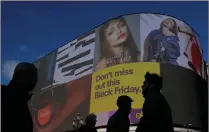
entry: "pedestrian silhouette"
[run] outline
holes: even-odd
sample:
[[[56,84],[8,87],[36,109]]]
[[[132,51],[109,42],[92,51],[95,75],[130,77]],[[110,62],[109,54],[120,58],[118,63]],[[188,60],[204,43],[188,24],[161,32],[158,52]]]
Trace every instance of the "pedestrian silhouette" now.
[[[13,77],[9,84],[7,86],[3,86],[2,91],[2,132],[20,132],[18,131],[32,132],[33,128],[32,117],[31,117],[27,103],[31,96],[30,91],[32,91],[36,84],[37,80],[37,69],[33,64],[25,62],[21,63],[19,63],[16,67],[14,71]]]
[[[93,114],[88,115],[85,119],[85,125],[80,127],[79,130],[79,132],[97,132],[97,130],[95,126],[97,121],[97,116],[96,115],[92,113]]]
[[[129,132],[130,122],[129,117],[128,117],[132,109],[132,104],[133,100],[128,96],[124,95],[118,97],[117,102],[118,110],[112,115],[108,121],[107,127],[107,131],[105,132]]]
[[[143,106],[143,116],[138,124],[136,131],[137,132],[174,132],[173,125],[171,109],[168,103],[165,98],[161,92],[163,80],[159,75],[155,74],[150,74],[148,71],[145,75],[145,80],[142,86],[142,92],[145,99]]]

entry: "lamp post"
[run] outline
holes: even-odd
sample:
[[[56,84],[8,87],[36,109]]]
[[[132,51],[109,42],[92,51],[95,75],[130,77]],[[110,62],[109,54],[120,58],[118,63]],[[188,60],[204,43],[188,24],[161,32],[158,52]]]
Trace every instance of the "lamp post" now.
[[[72,123],[74,130],[76,130],[77,131],[80,127],[84,125],[84,121],[82,115],[81,117],[79,113],[78,112],[76,118],[73,119],[73,125]]]

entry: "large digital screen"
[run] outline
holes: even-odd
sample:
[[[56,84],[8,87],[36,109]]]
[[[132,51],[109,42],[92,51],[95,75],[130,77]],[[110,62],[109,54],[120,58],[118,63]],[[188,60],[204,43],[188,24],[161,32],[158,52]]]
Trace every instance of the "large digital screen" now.
[[[164,79],[162,90],[172,109],[173,119],[175,124],[191,124],[198,127],[203,127],[200,118],[204,118],[200,113],[205,110],[199,107],[200,97],[196,94],[199,83],[206,78],[205,69],[201,46],[199,37],[190,26],[175,18],[164,15],[146,13],[136,14],[118,17],[108,21],[91,31],[74,40],[52,52],[46,56],[33,63],[37,66],[39,74],[38,82],[34,90],[34,95],[29,102],[29,106],[34,123],[34,132],[52,132],[72,130],[72,126],[73,120],[79,112],[84,118],[89,114],[94,112],[97,116],[97,122],[96,126],[101,126],[106,125],[109,118],[117,109],[116,102],[118,96],[123,95],[128,95],[134,100],[133,105],[133,109],[130,114],[129,117],[132,124],[138,123],[143,115],[141,110],[144,100],[141,91],[141,86],[144,80],[144,75],[147,71],[161,75]],[[206,89],[206,85],[201,88]]]

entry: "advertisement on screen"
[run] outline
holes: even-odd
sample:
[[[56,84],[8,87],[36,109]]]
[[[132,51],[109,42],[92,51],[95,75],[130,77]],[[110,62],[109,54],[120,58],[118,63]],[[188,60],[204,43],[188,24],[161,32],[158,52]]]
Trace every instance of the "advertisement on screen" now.
[[[96,126],[102,126],[107,125],[108,120],[117,110],[116,99],[121,95],[129,95],[134,101],[132,104],[132,110],[129,116],[131,124],[138,123],[143,115],[142,109],[144,100],[141,87],[144,80],[144,76],[146,72],[156,73],[165,78],[163,84],[163,93],[171,106],[174,117],[174,123],[179,124],[191,123],[197,126],[201,126],[199,119],[199,106],[197,110],[198,103],[195,91],[201,81],[197,81],[196,75],[202,79],[206,77],[206,69],[203,58],[200,39],[196,32],[189,26],[183,22],[175,18],[164,15],[144,13],[118,17],[110,20],[103,24],[52,52],[34,63],[38,69],[38,82],[33,92],[34,94],[29,102],[29,106],[33,119],[35,132],[48,132],[67,131],[73,129],[72,124],[78,113],[84,118],[91,113],[97,114],[97,122]],[[189,114],[196,116],[191,118],[184,115]],[[190,105],[189,101],[193,102],[193,105]]]
[[[95,34],[94,31],[91,31],[82,36],[75,40],[61,47],[52,53],[42,58],[34,63],[38,69],[39,75],[38,82],[36,87],[34,91],[34,95],[30,101],[29,105],[34,122],[35,127],[35,131],[40,132],[59,130],[66,129],[68,130],[72,128],[72,126],[62,126],[67,122],[71,122],[73,117],[80,111],[83,116],[87,116],[88,114],[91,85],[91,75],[93,67],[94,49]]]
[[[94,30],[90,32],[73,41],[61,47],[57,50],[57,54],[55,70],[54,77],[54,81],[53,85],[55,85],[69,82],[70,81],[80,78],[84,76],[92,73],[93,65],[94,54],[95,40],[95,32]]]
[[[140,34],[140,21],[139,17],[135,16],[137,17],[119,17],[109,21],[104,24],[103,25],[96,29],[96,37],[97,39],[95,49],[95,62],[94,60],[95,67],[94,71],[96,71],[104,69],[115,65],[127,63],[138,62],[140,61],[141,54],[140,49],[140,43],[136,36]]]
[[[34,123],[35,131],[36,132],[60,131],[66,131],[70,129],[72,129],[71,123],[78,113],[85,117],[89,114],[90,90],[91,92],[91,75],[88,75],[81,78],[62,85],[57,86],[47,90],[42,91],[39,95],[35,95],[31,103],[30,102],[30,107],[32,111],[32,115]]]
[[[151,14],[145,13],[147,14],[140,14],[140,38],[141,47],[143,50],[141,51],[143,55],[143,61],[160,62],[164,63],[168,63],[185,67],[192,70],[204,78],[205,77],[204,72],[203,62],[202,50],[200,44],[199,38],[193,30],[193,29],[183,22],[172,17],[161,15],[155,14]]]
[[[97,126],[106,125],[109,118],[114,112],[118,109],[116,103],[117,98],[121,95],[127,95],[131,97],[134,101],[132,105],[132,109],[133,109],[130,115],[131,124],[132,123],[136,123],[139,121],[142,107],[144,100],[141,87],[143,83],[145,73],[148,72],[160,74],[160,64],[158,63],[151,63],[147,62],[149,63],[135,63],[116,65],[103,70],[98,71],[93,73],[92,78],[91,96],[90,105],[90,112],[94,112],[98,115],[97,122]]]
[[[33,64],[37,67],[38,71],[38,84],[37,82],[35,90],[38,89],[40,90],[49,88],[49,86],[50,88],[53,82],[53,78],[55,70],[56,56],[57,52],[55,51],[51,53],[40,59]]]

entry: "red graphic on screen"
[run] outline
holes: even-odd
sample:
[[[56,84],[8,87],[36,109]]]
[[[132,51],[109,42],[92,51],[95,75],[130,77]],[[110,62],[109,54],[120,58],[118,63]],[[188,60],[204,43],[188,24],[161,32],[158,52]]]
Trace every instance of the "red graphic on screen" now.
[[[191,61],[196,70],[200,72],[201,74],[201,70],[202,66],[201,67],[202,61],[202,57],[197,41],[196,42],[195,37],[191,37],[190,41],[191,45]]]
[[[201,50],[199,45],[194,35],[192,34],[187,34],[190,35],[190,38],[186,49],[184,55],[185,53],[185,55],[188,59],[188,65],[192,68],[194,72],[198,73],[201,77],[202,75],[202,64],[203,62]]]
[[[45,108],[40,109],[38,112],[38,120],[40,125],[45,125],[49,122],[52,115],[52,107],[49,103]]]
[[[65,84],[64,85],[65,90],[64,91],[66,95],[65,96],[64,100],[60,101],[57,100],[64,96],[62,95],[64,94],[58,94],[60,95],[56,97],[54,94],[54,99],[55,98],[51,103],[48,103],[52,105],[47,105],[43,108],[38,111],[37,117],[39,124],[35,123],[35,132],[53,132],[58,131],[60,130],[55,130],[59,127],[67,129],[66,126],[62,126],[65,120],[72,114],[76,114],[76,108],[81,105],[86,100],[90,99],[91,81],[91,74],[86,76],[70,82]],[[88,107],[82,110],[87,111],[88,111]],[[58,92],[61,88],[57,88]],[[57,90],[56,92],[53,93],[57,93]],[[53,108],[55,107],[56,109]],[[69,124],[71,123],[70,121]]]

